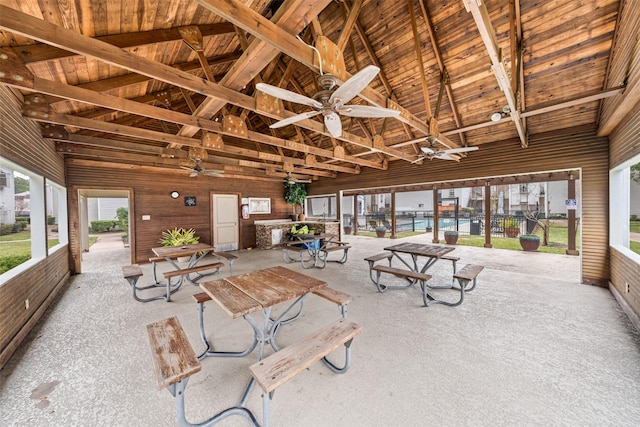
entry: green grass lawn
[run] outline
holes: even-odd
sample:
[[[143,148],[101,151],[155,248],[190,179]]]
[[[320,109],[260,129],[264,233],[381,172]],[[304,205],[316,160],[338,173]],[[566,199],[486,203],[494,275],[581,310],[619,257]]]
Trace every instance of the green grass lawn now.
[[[15,233],[4,236],[0,236],[0,274],[1,274],[31,259],[31,249],[30,232],[25,232]],[[59,239],[48,239],[48,247],[51,248],[55,246],[59,243]],[[89,245],[95,243],[98,237],[94,235],[89,235]]]
[[[28,231],[22,231],[22,232],[7,234],[9,235],[4,235],[0,236],[0,242],[4,242],[18,240],[26,240],[30,239],[30,232]]]
[[[640,221],[630,221],[630,232],[636,233],[640,233]]]

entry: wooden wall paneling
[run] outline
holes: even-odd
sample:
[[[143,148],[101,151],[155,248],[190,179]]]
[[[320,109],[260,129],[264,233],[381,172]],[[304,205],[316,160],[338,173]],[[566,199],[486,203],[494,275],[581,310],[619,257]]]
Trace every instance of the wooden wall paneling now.
[[[43,313],[47,302],[54,298],[57,291],[69,275],[69,247],[65,246],[52,253],[27,270],[0,285],[0,301],[2,305],[0,311],[0,368],[2,367]],[[39,125],[29,120],[23,119],[20,113],[21,100],[8,88],[0,85],[0,155],[7,159],[24,167],[31,171],[63,186],[66,185],[63,160],[55,150],[53,144],[42,139]],[[29,299],[29,310],[24,304]]]
[[[612,266],[611,283],[625,300],[637,315],[640,315],[640,265],[612,247],[611,252],[611,262]],[[626,284],[629,283],[629,292],[626,291]]]
[[[374,172],[366,169],[356,176],[341,176],[333,180],[321,179],[309,186],[309,195],[325,194],[334,191],[423,183],[437,183],[497,176],[508,176],[558,170],[581,170],[582,202],[581,220],[582,234],[582,282],[606,286],[609,277],[608,258],[608,139],[594,136],[594,129],[579,127],[564,133],[549,133],[530,136],[528,149],[520,149],[518,141],[514,139],[512,145],[503,143],[484,144],[460,163],[439,160],[425,161],[423,165],[413,165],[403,162],[390,162],[388,170]]]
[[[86,188],[121,188],[124,182],[131,188],[133,198],[132,205],[136,215],[131,217],[132,227],[131,241],[136,243],[132,248],[134,262],[145,263],[153,255],[151,248],[158,246],[162,231],[176,227],[195,228],[202,243],[211,243],[211,193],[228,193],[231,188],[240,197],[271,197],[271,214],[259,215],[252,214],[249,219],[240,221],[241,248],[255,247],[255,220],[281,219],[288,218],[292,208],[283,199],[284,187],[282,181],[258,180],[235,178],[218,178],[203,176],[190,178],[187,173],[169,171],[158,168],[133,168],[128,165],[104,165],[96,167],[95,162],[74,160],[67,162],[67,178],[70,186]],[[184,196],[196,196],[197,206],[184,206]],[[180,193],[179,199],[171,199],[169,193],[174,190]],[[151,220],[142,220],[142,215],[149,215]],[[74,241],[73,248],[78,244]]]
[[[52,253],[45,259],[0,286],[0,299],[2,306],[0,313],[0,370],[41,316],[48,305],[53,299],[59,290],[69,278],[68,259],[68,249],[64,247]],[[25,302],[28,298],[30,307],[27,310]]]
[[[610,150],[610,167],[614,168],[635,156],[640,154],[640,101],[637,106],[613,132],[610,136],[611,143]]]
[[[640,1],[624,1],[614,43],[614,54],[610,66],[608,80],[608,87],[613,87],[620,84],[626,84],[627,87],[623,95],[608,98],[603,101],[600,122],[605,127],[600,131],[607,134],[612,130],[611,120],[613,116],[625,113],[618,110],[622,104],[627,102],[626,98],[631,91],[637,95],[640,85],[640,42],[637,37],[640,32]]]
[[[610,283],[634,311],[636,315],[640,317],[640,264],[614,248],[610,248],[611,254],[610,264],[611,274]],[[616,167],[640,154],[640,103],[635,108],[610,135],[610,169]],[[625,292],[627,282],[629,286],[629,292]]]

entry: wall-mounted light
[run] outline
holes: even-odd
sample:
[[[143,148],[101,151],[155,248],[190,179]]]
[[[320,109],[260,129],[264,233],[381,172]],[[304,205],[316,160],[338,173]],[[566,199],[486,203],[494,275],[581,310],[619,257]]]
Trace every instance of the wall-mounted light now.
[[[170,193],[170,197],[174,199],[177,199],[179,196],[179,192],[177,191],[173,191]]]

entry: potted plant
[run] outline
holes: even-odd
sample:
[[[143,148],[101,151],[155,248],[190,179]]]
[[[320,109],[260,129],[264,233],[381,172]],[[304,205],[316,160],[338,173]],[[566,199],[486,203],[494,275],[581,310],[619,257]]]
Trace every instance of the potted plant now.
[[[533,234],[523,234],[519,236],[519,240],[522,248],[525,251],[537,251],[540,244],[540,236]]]
[[[506,237],[517,237],[520,233],[520,228],[518,222],[515,218],[511,217],[510,217],[503,219],[503,226],[504,232]]]
[[[387,229],[383,226],[376,226],[375,228],[376,236],[380,238],[384,237],[386,233]]]
[[[162,237],[160,243],[164,246],[182,246],[190,244],[194,244],[199,242],[199,237],[195,235],[195,231],[193,228],[189,229],[179,228],[175,228],[172,230],[167,230],[162,232]],[[188,261],[190,257],[181,257],[185,259],[178,258],[178,262]]]
[[[444,233],[445,240],[447,244],[456,244],[459,236],[458,231],[454,230],[446,230]]]
[[[347,234],[351,234],[352,232],[352,225],[350,224],[345,224],[343,227],[344,233]]]
[[[296,210],[296,206],[298,205],[302,206],[306,198],[307,194],[305,185],[300,183],[287,182],[285,185],[285,189],[284,198],[287,203],[292,205],[293,213],[290,218],[294,221],[298,219]],[[303,218],[299,220],[305,220]]]

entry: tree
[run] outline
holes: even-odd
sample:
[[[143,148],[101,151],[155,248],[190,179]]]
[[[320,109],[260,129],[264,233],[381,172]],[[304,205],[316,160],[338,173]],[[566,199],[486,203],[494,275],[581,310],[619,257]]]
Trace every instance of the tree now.
[[[28,179],[20,178],[22,177],[15,176],[14,181],[14,193],[16,194],[24,192],[29,191],[30,187],[30,184]]]
[[[640,163],[636,163],[638,164],[633,165],[630,167],[631,179],[638,184],[640,184]]]

